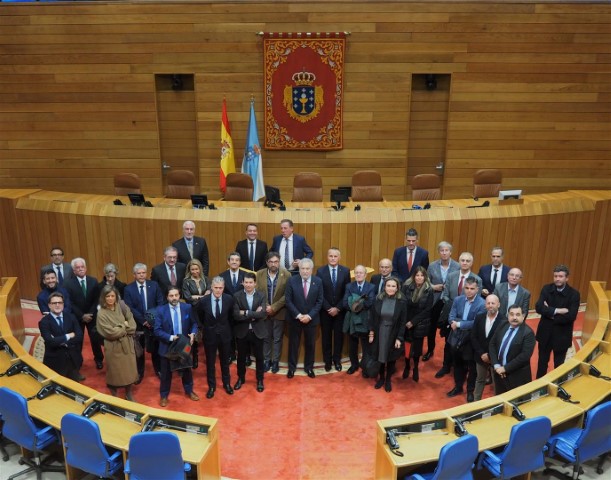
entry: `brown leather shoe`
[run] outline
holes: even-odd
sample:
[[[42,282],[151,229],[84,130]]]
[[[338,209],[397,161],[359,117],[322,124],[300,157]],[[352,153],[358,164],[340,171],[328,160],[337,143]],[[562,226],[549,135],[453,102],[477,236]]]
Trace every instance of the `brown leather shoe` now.
[[[200,399],[200,397],[196,394],[193,392],[192,392],[187,396],[193,401],[199,401]]]
[[[162,407],[166,407],[168,404],[168,398],[166,397],[161,397],[159,403],[160,406]]]

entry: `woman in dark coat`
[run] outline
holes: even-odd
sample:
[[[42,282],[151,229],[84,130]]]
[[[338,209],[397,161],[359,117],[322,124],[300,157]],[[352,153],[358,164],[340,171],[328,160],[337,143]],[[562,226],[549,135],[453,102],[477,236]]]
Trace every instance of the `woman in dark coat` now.
[[[372,346],[372,357],[380,362],[379,377],[374,387],[379,390],[383,385],[388,393],[392,390],[391,377],[395,370],[395,361],[403,355],[404,332],[407,321],[407,304],[404,296],[400,290],[400,281],[395,276],[386,280],[384,291],[377,296],[373,309],[373,316],[371,329],[369,333],[369,342]]]
[[[116,266],[112,263],[107,263],[104,268],[104,277],[98,285],[98,290],[100,293],[106,285],[110,285],[115,287],[118,291],[122,299],[123,297],[126,284],[117,279],[118,270]]]
[[[409,377],[410,369],[410,361],[412,358],[414,363],[413,374],[413,380],[419,382],[419,374],[418,369],[419,359],[422,354],[424,338],[428,335],[432,314],[434,292],[425,267],[419,266],[414,271],[411,276],[405,283],[402,290],[406,298],[407,304],[407,320],[405,337],[407,342],[412,342],[408,351],[406,347],[405,367],[402,376],[403,380]]]

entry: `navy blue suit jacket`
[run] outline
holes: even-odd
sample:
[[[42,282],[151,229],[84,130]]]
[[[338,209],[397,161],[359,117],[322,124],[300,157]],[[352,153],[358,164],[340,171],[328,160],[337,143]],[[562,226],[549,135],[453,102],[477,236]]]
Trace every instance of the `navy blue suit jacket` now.
[[[170,336],[175,334],[173,327],[173,323],[169,304],[165,304],[157,308],[157,313],[155,317],[154,333],[155,337],[159,339],[159,343],[158,352],[160,356],[166,354],[171,343]],[[179,303],[181,318],[181,322],[182,334],[186,336],[192,333],[196,334],[198,329],[195,317],[192,313],[192,309],[191,305],[184,303]]]
[[[244,270],[238,270],[238,280],[236,288],[233,287],[231,271],[228,269],[218,275],[223,278],[225,282],[224,293],[226,293],[233,296],[236,293],[244,289],[242,282],[243,282],[244,278]]]
[[[213,313],[213,308],[215,308],[216,302],[212,303],[215,299],[213,294],[207,295],[201,298],[196,305],[196,309],[199,311],[201,321],[203,326],[202,330],[204,343],[206,343],[208,338],[212,339],[218,333],[224,341],[230,341],[232,337],[232,329],[233,315],[234,297],[226,293],[222,293],[222,308],[220,318],[216,318]]]
[[[45,344],[45,351],[43,361],[44,365],[63,375],[67,374],[68,366],[64,352],[68,351],[68,353],[72,359],[76,368],[80,368],[83,361],[79,346],[83,340],[83,334],[80,325],[76,318],[72,313],[64,311],[62,314],[62,319],[64,327],[63,332],[57,323],[54,317],[50,314],[43,317],[39,323],[39,330]],[[68,340],[66,340],[65,334],[75,332],[75,337]]]
[[[482,289],[486,289],[489,293],[493,293],[495,288],[492,284],[491,280],[492,270],[493,269],[491,264],[487,264],[480,267],[478,274],[482,281]],[[500,277],[497,281],[497,285],[502,282],[507,282],[509,278],[507,278],[510,267],[503,264],[500,272]]]
[[[418,245],[412,263],[412,269],[408,271],[407,260],[407,247],[403,246],[398,248],[394,252],[392,262],[392,274],[399,277],[402,283],[410,277],[414,269],[422,265],[426,270],[429,265],[429,256],[428,251],[419,246]]]
[[[145,321],[145,312],[143,309],[139,292],[139,285],[137,281],[134,281],[126,286],[124,292],[124,300],[132,312],[134,319],[139,326],[142,327]],[[145,281],[147,302],[147,306],[148,310],[156,308],[164,303],[164,298],[157,282],[150,280]]]
[[[303,287],[303,281],[300,275],[294,275],[287,283],[285,294],[286,320],[296,320],[297,315],[302,314],[308,314],[312,319],[308,325],[318,325],[320,322],[320,312],[323,302],[323,287],[321,279],[313,275],[311,279],[307,298],[304,298]]]
[[[337,266],[336,277],[336,284],[334,289],[333,286],[329,266],[326,265],[317,269],[316,276],[321,279],[323,286],[323,304],[322,309],[326,311],[333,307],[336,307],[344,311],[343,303],[343,299],[346,287],[350,282],[350,271],[347,267],[340,265]]]
[[[361,295],[366,295],[366,297],[363,306],[364,311],[370,309],[373,305],[375,301],[377,294],[376,287],[372,283],[365,281],[363,284]],[[346,311],[350,309],[348,302],[348,300],[351,294],[358,294],[358,285],[356,281],[354,281],[347,285],[344,295],[343,302],[343,307]]]
[[[313,251],[307,243],[304,237],[300,235],[293,233],[292,235],[293,259],[299,260],[303,258],[313,258]],[[282,243],[283,237],[282,235],[278,235],[273,238],[272,245],[270,251],[278,252],[282,255],[284,253],[280,251]]]

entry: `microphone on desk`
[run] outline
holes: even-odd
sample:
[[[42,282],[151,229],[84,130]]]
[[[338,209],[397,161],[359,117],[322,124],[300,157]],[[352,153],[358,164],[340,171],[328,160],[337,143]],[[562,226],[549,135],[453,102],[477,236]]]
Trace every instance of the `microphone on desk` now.
[[[465,207],[468,208],[479,208],[486,207],[490,206],[490,202],[487,200],[480,205],[476,205]],[[474,200],[477,200],[477,198],[474,198]]]

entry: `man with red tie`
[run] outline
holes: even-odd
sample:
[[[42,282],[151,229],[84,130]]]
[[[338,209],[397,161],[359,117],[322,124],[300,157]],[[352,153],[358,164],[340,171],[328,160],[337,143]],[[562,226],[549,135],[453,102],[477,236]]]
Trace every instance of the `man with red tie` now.
[[[178,259],[178,252],[176,248],[171,246],[165,248],[164,253],[164,262],[153,267],[151,274],[151,280],[157,282],[161,288],[164,297],[167,297],[168,290],[171,285],[182,289],[182,286],[186,271],[186,265],[177,261]]]
[[[429,258],[428,251],[418,246],[418,233],[414,228],[410,228],[406,233],[405,246],[397,248],[394,253],[392,262],[393,268],[392,275],[399,277],[402,283],[406,281],[411,275],[414,269],[421,266],[427,269],[429,264]]]

